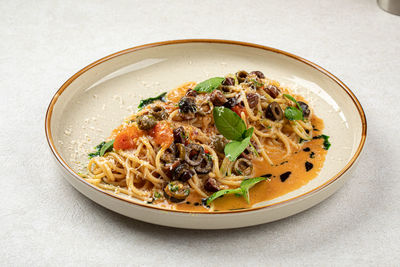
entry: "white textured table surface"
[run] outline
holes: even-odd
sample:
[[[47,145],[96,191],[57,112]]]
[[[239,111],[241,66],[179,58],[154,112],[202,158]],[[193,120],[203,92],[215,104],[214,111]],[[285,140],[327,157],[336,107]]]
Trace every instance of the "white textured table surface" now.
[[[293,1],[99,1],[0,1],[0,33],[1,147],[0,240],[0,264],[21,266],[34,265],[97,265],[160,265],[174,266],[215,265],[276,266],[285,265],[376,265],[391,266],[400,264],[400,189],[399,170],[400,28],[400,17],[383,12],[373,0]],[[44,136],[44,115],[50,99],[62,83],[82,67],[110,53],[144,43],[183,38],[213,38],[238,40],[259,43],[292,52],[323,66],[344,81],[353,91],[364,106],[368,122],[368,140],[362,157],[352,179],[336,194],[324,202],[305,212],[277,222],[243,229],[220,231],[195,231],[167,228],[132,220],[102,208],[79,193],[58,175]]]

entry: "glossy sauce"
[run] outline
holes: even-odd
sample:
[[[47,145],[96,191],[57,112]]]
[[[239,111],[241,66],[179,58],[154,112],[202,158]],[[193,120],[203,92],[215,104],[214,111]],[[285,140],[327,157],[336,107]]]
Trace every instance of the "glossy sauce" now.
[[[253,160],[254,168],[254,177],[271,174],[270,180],[261,182],[253,187],[250,191],[250,205],[245,201],[243,197],[239,197],[234,195],[227,195],[214,201],[214,210],[218,211],[248,208],[257,203],[273,199],[282,196],[303,186],[316,177],[323,166],[327,152],[323,146],[323,139],[313,139],[305,143],[299,151],[293,151],[292,155],[283,160],[284,151],[271,152],[267,152],[269,156],[276,165],[272,166],[266,162],[257,160]],[[186,200],[189,204],[185,202],[176,204],[176,210],[199,211],[207,211],[208,209],[202,205],[201,197],[192,193]],[[322,134],[323,125],[323,121],[315,116],[312,116],[312,125],[319,131],[314,130],[314,136]]]

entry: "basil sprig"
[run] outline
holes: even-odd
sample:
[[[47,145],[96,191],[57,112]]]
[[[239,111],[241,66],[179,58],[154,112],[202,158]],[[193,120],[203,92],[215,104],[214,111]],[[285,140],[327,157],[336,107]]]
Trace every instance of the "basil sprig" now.
[[[112,140],[108,142],[102,142],[98,145],[95,147],[96,151],[88,154],[88,155],[90,159],[97,156],[102,156],[107,152],[112,151],[114,142],[114,140]]]
[[[166,101],[165,97],[167,93],[165,92],[164,92],[159,95],[155,97],[151,97],[140,101],[139,106],[138,104],[138,109],[140,110],[144,108],[146,106],[154,102],[155,101],[159,100],[163,102],[167,102]]]
[[[221,134],[226,138],[231,141],[225,146],[224,151],[225,155],[229,158],[230,161],[235,161],[238,156],[245,150],[250,143],[250,140],[254,130],[253,126],[252,128],[246,129],[246,125],[244,121],[234,112],[231,109],[223,107],[214,107],[213,116],[216,127]]]
[[[194,89],[194,90],[200,93],[210,93],[216,89],[221,85],[225,78],[221,77],[214,77],[199,83],[199,85],[198,83]]]
[[[206,201],[206,202],[208,206],[211,202],[220,197],[227,194],[235,194],[239,196],[243,196],[247,202],[248,203],[250,203],[249,190],[256,184],[262,181],[268,179],[265,177],[256,177],[254,178],[246,179],[242,181],[240,187],[235,189],[228,189],[220,190],[214,193],[209,197],[208,197]]]
[[[285,117],[289,120],[304,120],[303,113],[303,111],[301,107],[294,97],[291,97],[293,96],[287,94],[283,94],[283,96],[292,101],[296,104],[298,108],[289,106],[289,107],[286,108],[284,112]]]

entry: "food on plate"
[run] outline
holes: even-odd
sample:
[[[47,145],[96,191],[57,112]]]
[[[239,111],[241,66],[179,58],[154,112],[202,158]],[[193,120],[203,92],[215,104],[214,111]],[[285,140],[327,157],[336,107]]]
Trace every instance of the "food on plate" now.
[[[256,203],[278,197],[303,186],[317,175],[323,165],[327,151],[330,147],[329,136],[322,134],[323,121],[315,115],[312,108],[304,98],[295,94],[288,88],[282,86],[276,81],[269,79],[260,71],[247,72],[242,70],[224,77],[214,77],[199,83],[188,82],[168,92],[141,101],[137,112],[128,117],[123,123],[112,132],[109,138],[98,145],[91,154],[86,173],[82,175],[87,181],[101,188],[125,194],[153,205],[169,209],[192,211],[215,211],[247,208]]]

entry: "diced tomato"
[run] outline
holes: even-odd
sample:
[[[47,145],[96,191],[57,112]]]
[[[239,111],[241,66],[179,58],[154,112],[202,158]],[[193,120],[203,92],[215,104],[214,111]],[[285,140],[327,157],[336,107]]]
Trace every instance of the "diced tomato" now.
[[[114,149],[116,150],[120,150],[120,149],[124,150],[128,149],[132,149],[136,148],[136,143],[138,138],[143,135],[143,131],[139,130],[136,126],[130,126],[120,131],[118,135],[116,137],[114,143]]]
[[[150,130],[149,135],[152,136],[156,144],[169,146],[173,141],[173,131],[171,127],[167,121],[161,121],[156,124],[154,128]]]
[[[247,113],[245,112],[245,108],[239,105],[235,105],[237,106],[232,107],[232,111],[233,111],[240,116],[241,116],[242,111],[243,112]]]

